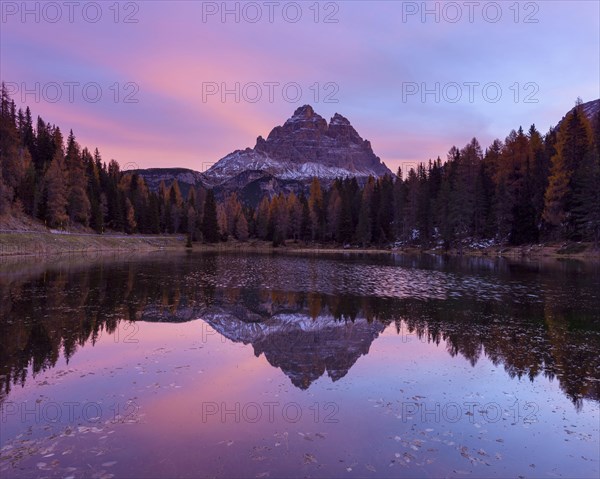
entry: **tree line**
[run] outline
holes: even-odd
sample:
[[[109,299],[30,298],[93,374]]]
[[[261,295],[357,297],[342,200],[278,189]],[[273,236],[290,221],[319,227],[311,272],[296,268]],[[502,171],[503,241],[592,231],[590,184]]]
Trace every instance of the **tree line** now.
[[[218,202],[211,189],[191,187],[184,198],[177,180],[169,185],[161,183],[157,192],[151,191],[140,175],[122,171],[115,159],[104,163],[99,151],[82,148],[71,130],[65,142],[61,129],[38,117],[34,129],[30,109],[18,110],[3,86],[0,107],[0,214],[27,215],[53,228],[81,225],[100,233],[107,231],[150,234],[173,233],[185,234],[193,241],[217,242],[235,238],[242,241],[255,237],[279,245],[286,241],[331,242],[366,246],[383,245],[399,242],[424,246],[460,247],[467,241],[486,240],[517,245],[549,240],[582,240],[600,242],[600,114],[593,119],[586,118],[580,100],[558,126],[542,135],[533,124],[526,133],[522,128],[511,131],[504,141],[495,140],[485,151],[474,137],[464,148],[451,147],[445,162],[438,158],[409,171],[367,180],[361,184],[354,178],[338,179],[326,187],[315,177],[307,191],[264,197],[256,208],[247,205],[233,192]]]

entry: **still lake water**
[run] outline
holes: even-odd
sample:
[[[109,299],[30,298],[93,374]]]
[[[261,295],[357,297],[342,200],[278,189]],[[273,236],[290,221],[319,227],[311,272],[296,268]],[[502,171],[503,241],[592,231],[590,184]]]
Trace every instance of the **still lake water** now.
[[[599,477],[600,448],[600,267],[572,261],[520,262],[483,258],[444,259],[436,257],[333,255],[158,253],[146,256],[20,263],[0,262],[0,400],[1,406],[0,477],[94,477]]]

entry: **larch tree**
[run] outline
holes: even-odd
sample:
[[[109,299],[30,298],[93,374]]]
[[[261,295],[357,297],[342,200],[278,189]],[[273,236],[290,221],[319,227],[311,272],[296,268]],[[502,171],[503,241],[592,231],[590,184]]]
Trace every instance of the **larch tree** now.
[[[126,223],[126,233],[131,234],[136,233],[137,225],[134,206],[133,205],[129,198],[125,199]]]
[[[248,225],[245,215],[242,213],[238,215],[235,227],[235,237],[239,240],[243,242],[247,241],[249,236]]]
[[[234,193],[229,194],[225,202],[225,209],[226,219],[225,224],[226,230],[229,236],[235,236],[236,226],[238,218],[242,213],[242,207],[238,199],[237,193],[233,192]]]

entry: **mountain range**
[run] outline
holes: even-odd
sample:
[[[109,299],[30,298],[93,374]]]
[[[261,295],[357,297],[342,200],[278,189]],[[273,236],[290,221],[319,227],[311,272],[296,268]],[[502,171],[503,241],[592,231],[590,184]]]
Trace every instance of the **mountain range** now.
[[[328,122],[313,110],[310,105],[304,105],[296,110],[284,124],[273,129],[266,139],[259,135],[254,147],[234,151],[218,161],[204,173],[182,168],[158,168],[130,171],[142,175],[151,189],[157,190],[162,180],[168,185],[176,178],[184,195],[191,186],[213,188],[219,197],[230,191],[238,191],[241,197],[254,204],[263,196],[304,190],[315,176],[326,184],[337,178],[354,177],[363,182],[370,176],[376,177],[392,173],[374,152],[369,141],[363,139],[345,117],[337,113]]]
[[[378,177],[393,173],[374,153],[370,143],[359,135],[348,119],[337,113],[328,122],[308,104],[298,108],[284,124],[273,128],[266,139],[259,135],[254,147],[234,151],[218,161],[204,173],[184,168],[160,168],[129,170],[142,176],[152,190],[156,191],[163,180],[167,186],[176,178],[184,196],[191,187],[212,188],[220,199],[233,190],[238,192],[239,197],[247,203],[256,205],[265,194],[270,197],[282,193],[306,191],[313,177],[317,177],[326,185],[337,178],[355,177],[362,183],[370,176]],[[593,118],[600,110],[600,99],[582,104],[583,110],[588,118]]]

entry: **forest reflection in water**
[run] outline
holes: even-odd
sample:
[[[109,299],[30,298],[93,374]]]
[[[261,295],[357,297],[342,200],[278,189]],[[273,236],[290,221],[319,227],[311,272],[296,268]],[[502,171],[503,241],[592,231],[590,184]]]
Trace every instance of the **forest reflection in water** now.
[[[28,267],[6,263],[0,265],[0,402],[10,396],[11,388],[53,367],[62,354],[68,361],[85,343],[94,343],[101,334],[122,334],[122,340],[135,339],[135,322],[185,322],[201,318],[209,328],[232,341],[252,345],[256,356],[262,354],[273,367],[280,368],[297,388],[306,389],[325,373],[334,381],[346,376],[360,356],[368,354],[372,342],[389,326],[399,334],[416,333],[421,341],[445,345],[449,356],[463,355],[474,367],[483,355],[504,368],[511,377],[529,377],[533,382],[538,375],[557,380],[563,393],[579,408],[583,399],[600,400],[600,274],[597,265],[585,265],[579,262],[523,263],[484,258],[445,259],[436,257],[335,255],[331,256],[192,254],[150,255],[142,258],[106,258],[90,263],[74,259],[48,264],[33,263]]]

